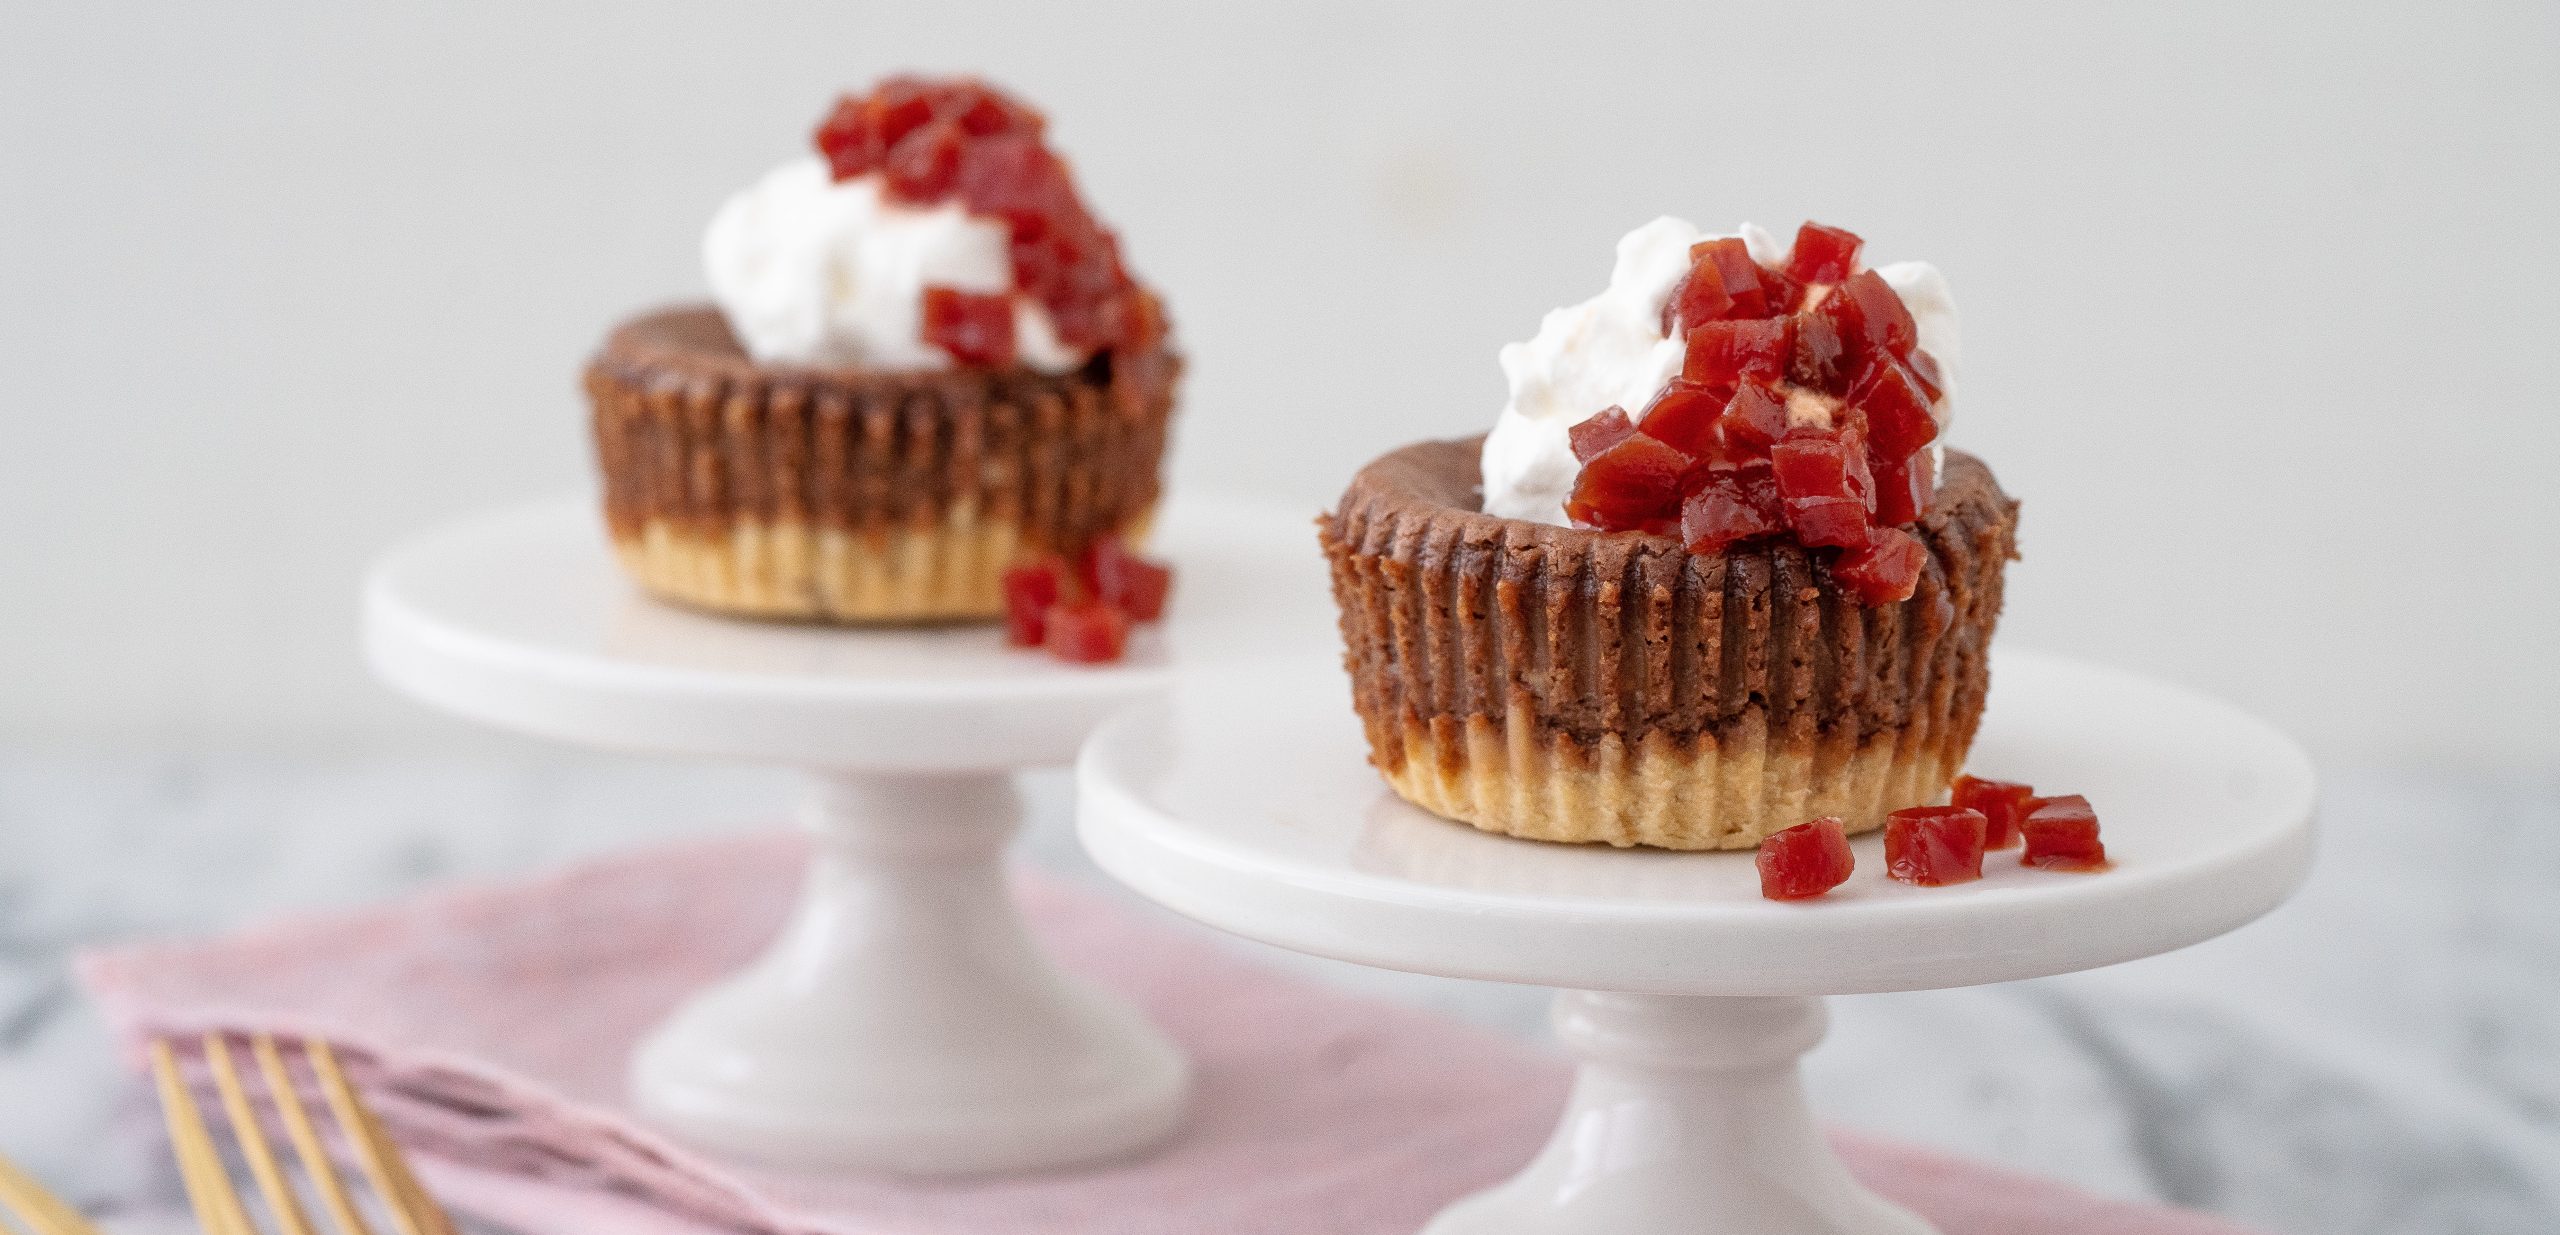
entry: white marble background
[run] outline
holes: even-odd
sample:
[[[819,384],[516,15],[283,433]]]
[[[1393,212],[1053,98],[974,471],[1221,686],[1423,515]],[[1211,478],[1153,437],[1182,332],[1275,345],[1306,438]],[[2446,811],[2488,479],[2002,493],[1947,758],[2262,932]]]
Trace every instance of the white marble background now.
[[[1809,1063],[1817,1105],[1835,1120],[2065,1179],[2104,1193],[2195,1205],[2295,1235],[2560,1230],[2560,911],[2560,779],[2345,770],[2327,780],[2322,863],[2306,893],[2274,916],[2215,943],[2107,971],[1989,988],[1835,1000],[1835,1032]],[[440,879],[518,871],[643,842],[780,820],[795,790],[787,777],[561,755],[274,757],[19,751],[0,755],[0,1146],[130,1233],[187,1229],[148,1101],[124,1077],[64,965],[73,950],[135,936],[214,930],[287,908],[366,901]],[[1235,945],[1348,985],[1524,1034],[1543,1034],[1543,996],[1535,990],[1379,973]],[[1029,860],[1093,877],[1067,833],[1063,775],[1034,777]]]

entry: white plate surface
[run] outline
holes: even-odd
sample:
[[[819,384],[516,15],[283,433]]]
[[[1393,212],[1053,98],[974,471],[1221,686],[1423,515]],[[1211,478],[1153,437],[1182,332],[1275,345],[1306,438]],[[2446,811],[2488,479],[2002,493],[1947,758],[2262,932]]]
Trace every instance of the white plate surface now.
[[[1949,888],[1912,888],[1885,878],[1879,836],[1858,838],[1854,878],[1820,901],[1786,904],[1761,898],[1751,853],[1684,853],[1546,844],[1490,835],[1428,815],[1393,796],[1370,768],[1340,668],[1324,659],[1203,678],[1110,723],[1088,745],[1079,765],[1080,823],[1086,846],[1108,871],[1163,904],[1216,927],[1293,949],[1386,968],[1586,989],[1726,995],[1829,994],[1961,986],[2090,968],[2182,947],[2234,928],[2278,905],[2305,877],[2312,850],[2313,773],[2300,748],[2269,726],[2214,699],[2123,672],[2043,655],[2004,652],[1995,658],[1993,697],[1970,762],[1977,773],[2089,796],[2098,810],[2113,869],[2088,874],[2027,870],[2012,851],[1989,856],[1985,880]]]

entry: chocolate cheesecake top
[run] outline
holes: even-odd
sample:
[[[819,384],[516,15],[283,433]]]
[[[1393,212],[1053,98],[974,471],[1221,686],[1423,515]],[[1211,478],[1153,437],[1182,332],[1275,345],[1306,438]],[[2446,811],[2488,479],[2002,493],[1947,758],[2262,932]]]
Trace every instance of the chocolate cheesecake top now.
[[[1541,729],[1588,743],[1613,735],[1632,743],[1657,735],[1685,744],[1745,721],[1766,722],[1772,737],[1854,725],[1862,736],[1897,728],[1937,690],[1966,691],[1957,711],[1970,714],[1987,688],[1987,649],[2001,599],[2001,566],[2013,555],[2017,507],[1976,457],[1951,451],[1929,512],[1907,528],[1929,551],[1922,579],[1909,600],[1863,605],[1831,577],[1828,552],[1782,537],[1736,543],[1720,553],[1694,553],[1672,537],[1544,524],[1483,514],[1477,439],[1418,443],[1392,452],[1361,470],[1322,529],[1341,607],[1347,654],[1362,708],[1425,722],[1434,717],[1530,715]]]

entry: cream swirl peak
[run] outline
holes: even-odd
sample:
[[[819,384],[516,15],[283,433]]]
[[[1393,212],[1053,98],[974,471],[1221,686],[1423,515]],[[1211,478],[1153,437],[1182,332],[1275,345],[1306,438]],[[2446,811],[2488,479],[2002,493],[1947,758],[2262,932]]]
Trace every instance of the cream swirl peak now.
[[[994,296],[1015,292],[1006,222],[972,213],[956,199],[918,207],[888,200],[880,172],[836,181],[823,157],[813,154],[782,164],[723,204],[704,236],[704,261],[713,296],[740,342],[755,359],[769,363],[892,370],[943,369],[955,364],[953,354],[925,338],[924,293],[929,286]],[[1012,296],[1013,342],[1018,361],[1042,372],[1065,372],[1083,363],[1090,353],[1062,344],[1047,311],[1029,296]]]
[[[1683,372],[1688,350],[1685,335],[1669,324],[1666,308],[1693,267],[1692,247],[1719,238],[1740,237],[1752,260],[1770,268],[1787,266],[1791,251],[1767,231],[1746,223],[1734,233],[1709,234],[1678,218],[1663,216],[1621,237],[1609,285],[1591,299],[1547,313],[1535,337],[1503,347],[1500,357],[1510,395],[1482,451],[1483,510],[1495,515],[1557,525],[1570,523],[1564,508],[1582,467],[1569,436],[1570,429],[1612,406],[1635,414]],[[1955,307],[1944,278],[1927,263],[1903,262],[1874,268],[1909,309],[1921,348],[1936,362],[1940,392],[1930,411],[1942,432],[1952,411],[1960,337]]]

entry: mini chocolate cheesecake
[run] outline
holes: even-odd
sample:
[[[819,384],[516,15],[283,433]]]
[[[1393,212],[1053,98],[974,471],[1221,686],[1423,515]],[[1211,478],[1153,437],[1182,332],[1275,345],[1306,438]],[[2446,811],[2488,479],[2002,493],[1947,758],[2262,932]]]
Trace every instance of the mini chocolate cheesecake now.
[[[759,363],[748,357],[718,310],[706,305],[666,309],[639,317],[615,330],[585,372],[608,526],[622,564],[644,588],[671,600],[727,613],[830,620],[978,620],[1002,615],[1001,574],[1019,558],[1045,553],[1069,555],[1109,535],[1138,540],[1155,506],[1179,360],[1163,343],[1141,352],[1107,351],[1075,370],[1051,375],[1022,366],[928,370],[830,370]]]
[[[1355,698],[1376,766],[1397,794],[1434,813],[1490,831],[1534,839],[1687,849],[1751,848],[1767,835],[1819,816],[1838,816],[1851,832],[1878,827],[1889,811],[1936,801],[1962,765],[1988,692],[1988,654],[2019,511],[1978,459],[1951,450],[1927,512],[1907,527],[1927,555],[1908,598],[1873,604],[1834,578],[1837,554],[1778,536],[1697,553],[1673,536],[1545,524],[1482,514],[1480,438],[1409,445],[1366,466],[1321,525]]]

